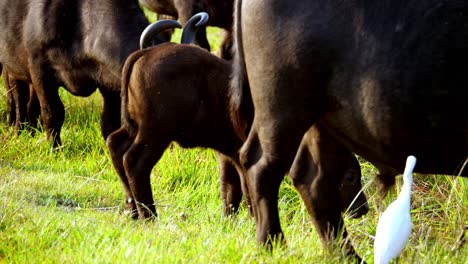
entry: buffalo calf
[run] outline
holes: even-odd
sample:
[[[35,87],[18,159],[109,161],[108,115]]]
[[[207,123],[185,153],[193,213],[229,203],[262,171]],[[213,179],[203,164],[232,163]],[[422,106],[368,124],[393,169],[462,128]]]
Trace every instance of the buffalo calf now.
[[[227,91],[231,65],[197,46],[182,44],[164,43],[154,47],[138,51],[130,55],[124,66],[122,85],[122,127],[110,135],[107,142],[114,165],[124,185],[126,196],[127,209],[138,209],[138,214],[142,219],[151,216],[155,211],[150,185],[150,171],[173,140],[183,147],[207,147],[217,150],[222,158],[235,157],[242,142],[236,135],[229,118]],[[235,204],[239,202],[227,199],[226,204]],[[231,162],[225,162],[226,166],[232,169]],[[225,185],[231,180],[227,175]],[[241,186],[236,181],[235,186]],[[227,189],[231,188],[223,185]]]

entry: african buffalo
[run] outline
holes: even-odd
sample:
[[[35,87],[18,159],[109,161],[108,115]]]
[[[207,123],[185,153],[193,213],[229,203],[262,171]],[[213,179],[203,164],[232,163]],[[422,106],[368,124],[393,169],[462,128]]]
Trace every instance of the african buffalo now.
[[[101,128],[104,138],[120,126],[120,87],[121,71],[124,61],[130,53],[138,49],[138,42],[141,32],[149,24],[138,4],[137,0],[122,1],[118,0],[104,0],[100,1],[86,0],[69,1],[53,0],[49,1],[39,0],[0,0],[0,12],[4,15],[0,16],[0,62],[13,80],[32,85],[38,97],[42,121],[48,136],[52,140],[55,147],[61,144],[60,133],[64,118],[64,107],[58,95],[60,85],[76,96],[90,96],[98,87],[103,97],[103,105],[101,121]]]
[[[358,154],[376,166],[382,172],[378,177],[387,188],[392,185],[397,174],[401,173],[408,155],[418,156],[417,172],[468,176],[468,170],[461,171],[461,165],[468,157],[468,109],[466,105],[468,97],[468,2],[455,0],[441,1],[428,0],[410,1],[343,1],[329,0],[305,1],[269,0],[238,0],[235,4],[234,43],[235,49],[233,86],[241,86],[247,82],[255,111],[253,123],[247,140],[241,150],[240,159],[247,172],[246,180],[256,220],[257,240],[263,244],[283,237],[278,214],[277,201],[279,185],[294,158],[304,132],[313,125],[318,124],[336,141],[336,150],[319,147],[318,152],[330,152],[316,162],[322,169],[312,189],[316,194],[312,198],[310,211],[320,235],[325,244],[336,238],[343,223],[342,216],[337,208],[339,183],[343,174],[338,173],[346,162],[334,162],[334,152],[350,151]],[[349,253],[355,253],[349,241],[346,245]]]
[[[224,30],[223,34],[223,38],[220,49],[220,56],[224,59],[231,59],[231,52],[232,40],[231,36],[233,19],[233,0],[185,0],[181,1],[175,0],[138,0],[141,4],[159,15],[168,15],[180,20],[183,25],[194,15],[199,12],[207,12],[210,18],[207,25],[211,26],[218,27]],[[196,37],[196,44],[210,51],[210,46],[207,39],[205,27],[200,29]]]
[[[221,189],[225,215],[237,211],[243,194],[248,194],[243,187],[243,169],[239,166],[238,153],[245,137],[240,130],[233,127],[235,123],[231,122],[231,113],[232,109],[230,85],[231,63],[215,56],[205,50],[193,45],[164,43],[159,45],[138,51],[129,56],[123,68],[122,91],[122,127],[108,136],[107,143],[114,166],[122,181],[125,192],[125,210],[135,218],[147,218],[156,215],[150,183],[150,174],[153,167],[158,161],[169,144],[174,141],[184,148],[203,147],[216,150],[219,162]],[[345,160],[347,167],[342,171],[343,175],[340,188],[340,201],[339,210],[346,210],[357,195],[356,201],[350,208],[358,216],[365,214],[368,209],[365,195],[361,193],[361,174],[359,164],[354,155],[349,152],[343,152],[336,155]],[[292,168],[290,176],[309,208],[308,202],[314,194],[311,187],[321,168],[317,167],[315,158],[317,141],[313,138],[304,137],[304,143]],[[311,134],[317,133],[321,130],[318,126],[310,129]]]

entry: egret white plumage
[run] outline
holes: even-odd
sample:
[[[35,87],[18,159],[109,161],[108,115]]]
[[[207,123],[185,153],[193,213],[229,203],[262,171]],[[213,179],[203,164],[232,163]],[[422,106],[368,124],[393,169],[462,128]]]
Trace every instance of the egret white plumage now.
[[[403,175],[403,186],[396,200],[390,204],[380,217],[377,227],[374,244],[374,264],[380,264],[389,263],[391,259],[399,256],[404,248],[409,238],[411,230],[411,217],[410,213],[411,191],[413,179],[412,175],[416,162],[416,158],[410,155],[407,159],[405,169]]]

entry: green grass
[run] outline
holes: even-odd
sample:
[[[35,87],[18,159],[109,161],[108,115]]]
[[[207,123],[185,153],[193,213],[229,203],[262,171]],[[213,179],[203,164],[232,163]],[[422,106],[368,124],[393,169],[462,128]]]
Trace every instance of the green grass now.
[[[73,97],[65,91],[60,92],[66,108],[66,118],[62,133],[63,147],[60,151],[53,151],[43,132],[39,131],[32,137],[27,131],[16,135],[6,122],[6,103],[5,90],[1,84],[0,101],[0,263],[306,263],[336,263],[351,262],[338,253],[328,254],[324,251],[302,202],[288,180],[282,184],[279,203],[282,225],[287,241],[287,247],[276,249],[272,255],[256,245],[254,221],[243,208],[234,218],[223,218],[216,160],[213,151],[200,149],[184,150],[175,145],[168,150],[152,172],[152,186],[159,217],[155,222],[133,221],[123,214],[123,191],[100,133],[99,118],[101,99],[97,92],[88,98]],[[462,229],[468,222],[468,183],[466,179],[444,176],[418,175],[415,179],[412,207],[413,231],[409,243],[400,260],[401,263],[468,263],[468,248],[465,243],[459,250],[451,251]],[[373,235],[378,218],[376,187],[373,180],[377,170],[362,160],[363,178],[371,209],[367,216],[357,220],[345,219],[351,239],[359,254],[372,264]],[[383,202],[387,206],[396,196],[398,187]],[[218,31],[210,29],[210,38],[219,42]]]

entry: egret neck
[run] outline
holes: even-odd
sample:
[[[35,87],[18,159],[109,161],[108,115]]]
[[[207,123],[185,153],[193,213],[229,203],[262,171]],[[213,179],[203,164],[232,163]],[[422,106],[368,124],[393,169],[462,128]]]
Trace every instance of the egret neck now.
[[[413,180],[413,178],[412,174],[415,166],[416,160],[417,159],[413,156],[408,156],[405,168],[403,175],[403,183],[401,191],[397,199],[402,206],[404,206],[405,210],[409,211],[410,209],[411,197],[411,192]]]

